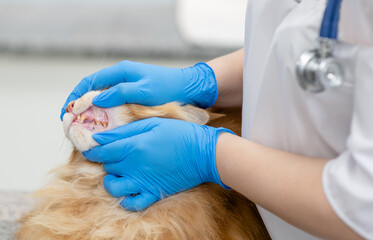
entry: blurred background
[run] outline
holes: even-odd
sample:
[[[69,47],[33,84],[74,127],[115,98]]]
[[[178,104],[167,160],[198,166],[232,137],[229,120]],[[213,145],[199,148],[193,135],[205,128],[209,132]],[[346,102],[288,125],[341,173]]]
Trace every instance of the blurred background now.
[[[46,175],[48,171],[66,161],[71,150],[71,145],[65,138],[59,118],[60,109],[68,94],[83,77],[124,59],[174,67],[185,67],[200,61],[205,61],[243,47],[245,0],[104,0],[0,0],[0,102],[1,106],[0,121],[1,130],[0,147],[0,192],[34,191],[44,185],[47,179]],[[0,203],[7,200],[4,194],[0,196]]]

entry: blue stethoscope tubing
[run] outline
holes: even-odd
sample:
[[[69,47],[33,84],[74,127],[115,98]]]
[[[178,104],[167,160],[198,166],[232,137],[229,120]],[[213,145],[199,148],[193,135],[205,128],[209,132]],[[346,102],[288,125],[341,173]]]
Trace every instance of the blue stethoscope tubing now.
[[[328,0],[321,26],[320,33],[320,38],[337,39],[338,35],[338,27],[340,15],[340,12],[342,0]]]

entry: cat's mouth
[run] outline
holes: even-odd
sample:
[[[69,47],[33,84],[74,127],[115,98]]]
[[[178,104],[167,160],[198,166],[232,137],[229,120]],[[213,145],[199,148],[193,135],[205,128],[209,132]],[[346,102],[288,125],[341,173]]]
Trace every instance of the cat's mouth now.
[[[78,115],[74,115],[74,119],[71,125],[80,125],[84,127],[93,132],[98,132],[105,131],[108,126],[108,118],[105,109],[94,106],[92,106],[85,111]]]
[[[66,109],[66,112],[63,117],[63,127],[66,135],[77,150],[83,152],[88,150],[99,145],[92,137],[92,135],[98,133],[102,132],[107,131],[115,127],[121,125],[116,123],[115,116],[113,112],[115,108],[103,108],[93,105],[92,102],[93,98],[98,95],[101,91],[93,91],[87,93],[83,96],[75,101],[69,103]]]
[[[108,130],[109,123],[109,119],[105,108],[102,108],[92,105],[82,112],[78,114],[73,112],[73,102],[71,107],[71,105],[68,106],[66,110],[73,115],[72,118],[71,125],[69,126],[81,126],[87,129],[93,133],[96,133]]]

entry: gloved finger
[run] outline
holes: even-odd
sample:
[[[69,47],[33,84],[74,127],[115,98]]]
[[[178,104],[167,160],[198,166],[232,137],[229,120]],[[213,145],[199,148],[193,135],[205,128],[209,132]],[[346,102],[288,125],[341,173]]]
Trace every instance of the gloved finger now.
[[[79,83],[74,89],[68,97],[66,101],[61,110],[60,118],[62,121],[63,116],[66,112],[65,110],[67,105],[71,102],[79,98],[88,92],[94,90],[98,90],[113,86],[123,82],[127,81],[127,78],[125,69],[130,68],[130,63],[132,62],[126,61],[122,61],[113,66],[105,68],[82,79]],[[132,82],[139,79],[134,76],[130,76]]]
[[[106,176],[105,176],[103,180],[103,183],[106,190],[109,194],[116,198],[127,196],[132,194],[136,194],[140,193],[140,190],[133,181],[126,177],[118,177],[110,174]]]
[[[134,172],[138,172],[138,164],[139,164],[141,160],[139,159],[138,152],[133,153],[133,151],[129,151],[128,153],[124,153],[125,155],[120,156],[120,160],[116,160],[112,159],[110,162],[106,162],[102,164],[106,173],[113,175],[120,176],[124,176],[128,175],[131,176]]]
[[[129,196],[122,200],[122,201],[120,204],[121,206],[127,210],[132,211],[140,211],[148,207],[158,201],[159,199],[158,197],[150,193],[146,192],[143,192],[135,196]]]
[[[128,170],[127,166],[126,169],[123,169],[123,162],[114,162],[112,163],[104,163],[103,166],[106,173],[113,175],[118,175],[118,176],[122,175],[124,170]]]
[[[82,79],[69,95],[62,108],[61,111],[60,119],[63,120],[63,116],[66,112],[66,108],[69,103],[76,100],[82,96],[89,91],[103,89],[114,85],[119,83],[124,77],[116,73],[116,65],[111,67],[105,68],[101,70]]]
[[[128,138],[126,139],[121,139],[108,144],[103,145],[95,147],[85,152],[83,152],[84,157],[93,162],[102,163],[112,163],[120,161],[124,159],[127,155],[130,150],[133,146],[134,141],[132,139]]]
[[[63,106],[61,110],[61,114],[60,117],[61,121],[63,120],[63,116],[66,112],[66,108],[69,103],[73,101],[74,101],[82,96],[87,92],[88,92],[91,84],[90,82],[91,80],[89,76],[87,77],[82,79],[79,83],[73,90],[68,97]]]
[[[146,98],[140,86],[141,80],[137,82],[127,82],[118,84],[106,90],[98,95],[93,99],[92,103],[97,106],[106,108],[118,106],[129,103],[146,105]]]
[[[120,139],[128,138],[131,137],[148,132],[150,131],[160,123],[164,119],[153,117],[155,118],[151,118],[135,121],[130,123],[111,130],[95,134],[92,136],[95,141],[102,145],[106,144],[111,143]]]

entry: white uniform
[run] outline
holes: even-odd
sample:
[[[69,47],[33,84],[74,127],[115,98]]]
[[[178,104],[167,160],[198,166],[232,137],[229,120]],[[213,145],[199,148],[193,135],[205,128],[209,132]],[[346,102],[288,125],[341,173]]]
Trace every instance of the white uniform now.
[[[342,5],[339,40],[353,44],[340,44],[336,50],[336,54],[346,65],[347,82],[342,87],[317,94],[306,93],[298,85],[295,76],[295,62],[302,52],[316,47],[326,0],[304,0],[299,3],[294,0],[249,0],[246,18],[243,117],[243,136],[256,142],[281,150],[304,155],[332,159],[326,166],[323,173],[323,187],[328,199],[338,216],[349,226],[366,239],[373,239],[373,0],[344,0]],[[272,238],[290,240],[317,239],[310,235],[288,224],[260,207],[260,212]]]

